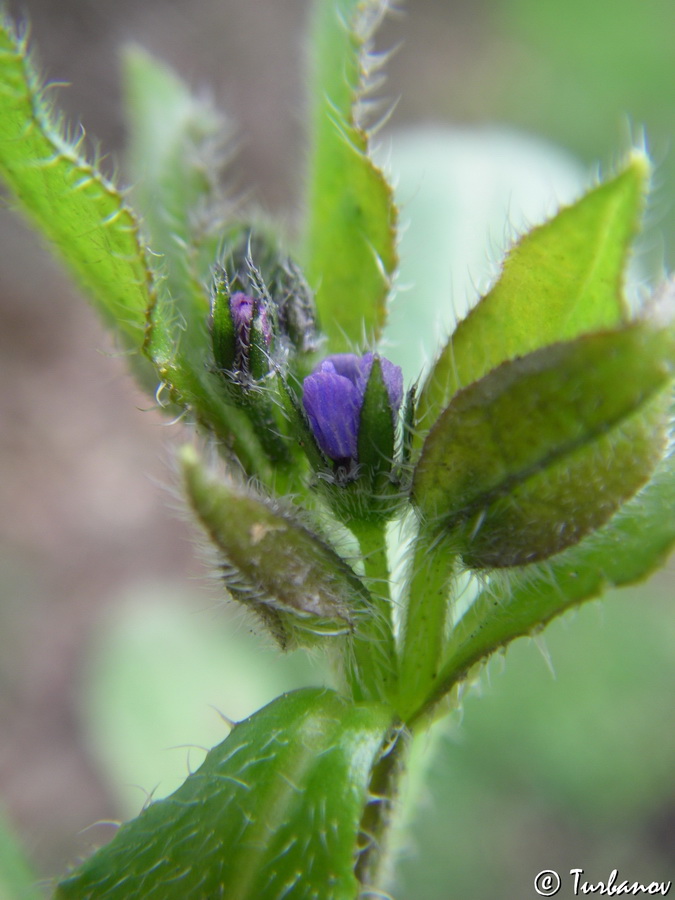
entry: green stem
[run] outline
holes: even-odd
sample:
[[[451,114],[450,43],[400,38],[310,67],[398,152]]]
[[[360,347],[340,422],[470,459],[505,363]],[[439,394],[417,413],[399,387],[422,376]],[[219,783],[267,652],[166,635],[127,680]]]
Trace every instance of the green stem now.
[[[355,868],[355,873],[360,884],[366,887],[380,885],[387,853],[387,839],[394,817],[396,804],[399,794],[399,788],[412,742],[410,733],[404,729],[400,729],[394,738],[389,752],[380,759],[373,769],[369,786],[370,802],[366,805],[360,827],[360,840],[364,846],[359,851]]]
[[[446,537],[432,536],[422,528],[416,541],[404,630],[400,674],[400,686],[398,712],[406,723],[410,713],[419,708],[433,689],[436,680],[445,642],[448,620],[451,609],[449,597],[450,586],[453,578],[455,556]]]
[[[349,668],[349,677],[356,700],[389,699],[394,698],[397,688],[397,658],[394,634],[385,523],[350,523],[350,528],[358,540],[364,566],[365,578],[371,597],[371,604],[368,610],[364,610],[352,643],[353,661]]]

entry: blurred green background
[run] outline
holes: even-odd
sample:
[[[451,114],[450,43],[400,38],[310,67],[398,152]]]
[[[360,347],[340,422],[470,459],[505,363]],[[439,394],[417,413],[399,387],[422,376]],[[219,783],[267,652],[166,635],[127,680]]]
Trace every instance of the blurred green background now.
[[[227,728],[212,707],[240,718],[284,689],[321,678],[320,661],[275,657],[221,604],[217,583],[208,583],[175,499],[171,448],[182,426],[168,427],[132,385],[107,336],[60,269],[8,207],[0,210],[0,465],[0,802],[40,877],[48,879],[113,832],[105,824],[83,831],[94,822],[125,817],[139,810],[148,792],[166,793],[201,759],[202,747],[222,739]],[[423,337],[442,334],[490,278],[514,230],[539,219],[614,165],[632,144],[646,142],[656,163],[653,196],[633,275],[646,285],[675,262],[674,56],[675,6],[671,0],[569,0],[564,4],[527,0],[409,0],[406,12],[391,17],[378,40],[379,50],[403,43],[388,65],[387,97],[401,99],[380,141],[381,158],[395,173],[407,228],[389,341],[411,380],[434,350]],[[489,665],[480,685],[468,690],[463,714],[421,742],[432,768],[423,779],[413,766],[409,827],[398,837],[403,851],[390,888],[397,900],[511,900],[535,896],[532,880],[540,869],[558,869],[564,877],[560,897],[572,897],[569,868],[583,867],[589,879],[606,880],[613,867],[630,879],[667,879],[675,875],[675,610],[671,567],[649,585],[608,598],[554,623],[538,641],[522,641]],[[111,170],[120,159],[124,131],[117,48],[132,39],[168,61],[197,88],[208,89],[238,126],[241,150],[232,168],[235,188],[294,226],[302,206],[304,27],[308,5],[300,0],[115,0],[23,0],[8,7],[30,18],[43,69],[50,79],[72,83],[57,96],[71,119],[100,140]]]

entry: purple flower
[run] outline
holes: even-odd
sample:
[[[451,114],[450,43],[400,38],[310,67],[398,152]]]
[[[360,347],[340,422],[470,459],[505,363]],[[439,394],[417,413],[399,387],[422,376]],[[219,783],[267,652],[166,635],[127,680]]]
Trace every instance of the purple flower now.
[[[303,383],[303,403],[314,436],[321,450],[333,461],[358,461],[358,436],[363,402],[375,355],[368,353],[361,357],[354,354],[345,353],[328,356]],[[402,370],[385,358],[379,357],[393,419],[397,417],[403,394]]]

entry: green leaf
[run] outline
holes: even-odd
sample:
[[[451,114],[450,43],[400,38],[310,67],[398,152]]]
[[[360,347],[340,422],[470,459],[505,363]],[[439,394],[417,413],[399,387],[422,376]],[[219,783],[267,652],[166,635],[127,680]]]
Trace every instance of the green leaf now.
[[[224,446],[239,455],[248,471],[267,481],[271,480],[270,466],[245,415],[227,407],[214,367],[207,326],[208,300],[203,288],[182,294],[184,309],[177,309],[165,283],[156,287],[136,218],[117,188],[80,154],[79,148],[66,140],[59,119],[54,116],[26,52],[26,41],[17,37],[6,17],[0,30],[0,172],[25,209],[93,297],[96,306],[127,347],[145,352],[155,365],[167,389],[172,407],[192,407],[198,420],[216,434]],[[148,362],[136,357],[132,360],[144,385],[154,394],[158,378]]]
[[[369,156],[369,138],[360,113],[374,59],[369,53],[371,37],[387,6],[382,0],[316,0],[311,45],[313,51],[311,145],[307,231],[305,254],[307,279],[315,289],[320,325],[328,337],[328,352],[340,352],[377,341],[386,320],[386,299],[397,261],[395,237],[397,215],[391,187]]]
[[[82,285],[92,297],[96,307],[129,349],[141,350],[146,335],[146,311],[156,302],[155,288],[146,250],[140,238],[138,222],[119,189],[81,154],[81,141],[72,144],[65,136],[62,122],[56,116],[27,54],[26,37],[18,37],[7,17],[0,19],[0,174],[25,212],[47,237]],[[157,382],[147,367],[142,373],[147,386]]]
[[[543,625],[569,608],[599,596],[610,588],[628,585],[640,581],[662,566],[675,545],[675,457],[671,456],[662,462],[649,485],[623,507],[606,526],[577,545],[546,561],[491,578],[489,585],[477,598],[455,628],[447,646],[445,658],[428,699],[410,716],[414,720],[427,711],[464,677],[472,666],[518,637],[534,633]]]
[[[129,168],[136,183],[134,190],[153,251],[160,255],[159,267],[165,276],[147,324],[146,351],[158,369],[173,405],[191,408],[201,424],[216,434],[225,447],[239,457],[248,471],[266,481],[271,477],[269,463],[248,417],[230,404],[224,386],[217,374],[207,322],[211,305],[207,286],[222,230],[223,198],[218,184],[226,129],[220,115],[205,101],[196,100],[176,74],[138,48],[127,48],[124,59],[125,86],[130,124]]]
[[[511,489],[509,493],[494,500],[464,527],[462,557],[465,564],[476,569],[518,566],[545,559],[578,542],[587,534],[604,525],[613,514],[644,485],[663,456],[667,435],[669,390],[659,394],[635,414],[592,442],[565,456]]]
[[[554,342],[570,340],[584,333],[616,327],[627,320],[627,310],[623,295],[623,278],[631,242],[637,231],[645,197],[649,168],[645,157],[634,153],[627,166],[619,175],[595,188],[573,205],[563,209],[553,219],[525,235],[509,253],[497,283],[460,324],[441,353],[422,390],[417,410],[420,429],[418,443],[456,392],[472,383],[503,362],[531,352]]]
[[[185,486],[190,504],[214,544],[222,554],[225,583],[233,597],[261,616],[283,648],[298,641],[305,642],[314,635],[344,635],[353,630],[356,613],[369,609],[369,596],[358,577],[332,548],[276,505],[235,484],[218,481],[203,470],[193,448],[187,446],[182,451],[182,463]]]
[[[354,870],[360,822],[368,802],[371,772],[381,756],[392,725],[392,712],[382,704],[349,705],[332,691],[307,689],[284,695],[248,719],[236,725],[227,739],[210,752],[202,766],[170,797],[151,804],[138,818],[122,826],[110,845],[103,847],[58,886],[56,900],[133,900],[184,900],[188,897],[226,897],[230,900],[277,900],[282,897],[353,900],[359,892]]]
[[[208,309],[208,299],[203,284],[209,281],[210,268],[215,262],[225,204],[219,184],[219,178],[223,167],[227,128],[222,116],[208,102],[195,98],[176,74],[138,47],[128,47],[125,53],[123,70],[129,126],[128,169],[134,184],[133,196],[143,219],[153,251],[162,255],[162,269],[166,271],[168,291],[187,318],[191,313],[204,315]]]
[[[37,886],[37,878],[30,868],[16,838],[11,832],[4,816],[0,815],[0,900],[39,900],[43,895]]]
[[[464,561],[475,566],[515,565],[544,558],[579,540],[584,533],[599,526],[646,481],[664,450],[666,415],[662,404],[654,411],[648,406],[671,383],[675,361],[673,334],[638,323],[613,332],[601,332],[543,348],[511,362],[506,362],[456,395],[427,437],[413,480],[413,495],[431,530],[447,531],[461,525]]]

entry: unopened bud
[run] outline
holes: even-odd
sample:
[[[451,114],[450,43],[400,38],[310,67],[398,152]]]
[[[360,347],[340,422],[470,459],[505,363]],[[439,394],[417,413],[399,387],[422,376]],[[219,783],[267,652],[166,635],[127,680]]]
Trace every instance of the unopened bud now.
[[[211,331],[214,356],[217,367],[236,381],[246,384],[263,378],[269,371],[269,353],[272,337],[268,314],[262,301],[241,291],[232,292],[225,271],[220,269],[216,275],[213,294],[211,316]]]

